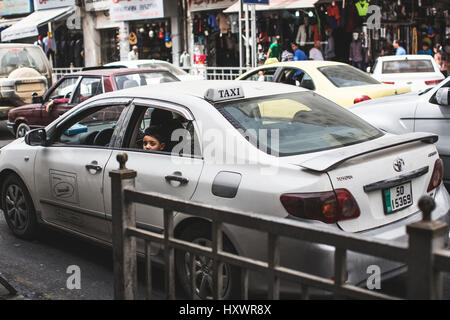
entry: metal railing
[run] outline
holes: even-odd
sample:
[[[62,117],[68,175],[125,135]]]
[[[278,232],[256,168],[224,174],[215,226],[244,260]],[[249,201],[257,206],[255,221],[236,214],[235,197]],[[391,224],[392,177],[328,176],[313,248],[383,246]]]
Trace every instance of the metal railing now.
[[[60,79],[60,78],[66,74],[69,74],[80,71],[83,69],[81,68],[77,68],[74,67],[70,68],[53,68],[53,83],[54,83]]]
[[[112,180],[112,213],[114,265],[114,299],[136,299],[137,285],[136,239],[145,240],[145,255],[146,295],[149,300],[152,295],[151,270],[151,244],[155,243],[164,246],[165,288],[168,299],[175,299],[175,288],[174,253],[175,249],[190,253],[190,274],[194,275],[194,263],[195,255],[206,257],[213,260],[213,299],[221,299],[222,264],[226,263],[240,268],[242,285],[241,298],[248,299],[249,270],[265,273],[268,281],[268,299],[280,299],[280,280],[284,279],[300,284],[303,298],[308,298],[308,292],[310,287],[328,291],[340,297],[379,299],[398,299],[395,297],[346,283],[347,265],[347,252],[351,251],[399,262],[408,266],[408,299],[442,299],[442,271],[450,272],[450,252],[444,249],[445,237],[449,226],[443,222],[431,221],[431,213],[434,203],[432,198],[426,197],[419,200],[419,206],[423,211],[423,220],[406,226],[409,237],[409,244],[398,244],[339,231],[328,230],[308,225],[298,221],[236,211],[181,200],[159,194],[138,192],[134,189],[137,172],[126,168],[127,154],[120,154],[116,157],[120,164],[120,168],[109,173]],[[334,280],[291,269],[280,265],[280,237],[328,245],[335,248],[334,259]],[[267,252],[269,261],[261,261],[223,251],[222,242],[222,228],[225,223],[263,232],[268,235]],[[174,237],[174,212],[188,214],[211,222],[212,247],[206,247],[179,239]],[[160,234],[136,228],[135,202],[141,204],[164,209],[164,233]],[[191,276],[190,282],[192,299],[196,296],[195,278]]]
[[[243,68],[237,67],[206,67],[201,65],[199,66],[195,66],[188,68],[182,68],[187,72],[192,75],[200,75],[206,80],[233,80],[237,78],[237,77],[251,69],[252,68],[241,67]]]

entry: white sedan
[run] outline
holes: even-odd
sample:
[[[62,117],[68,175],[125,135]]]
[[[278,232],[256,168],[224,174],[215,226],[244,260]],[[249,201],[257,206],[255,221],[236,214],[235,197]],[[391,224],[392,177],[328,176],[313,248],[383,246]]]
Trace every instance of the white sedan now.
[[[136,189],[142,191],[156,192],[187,200],[286,218],[297,219],[310,224],[395,241],[405,241],[405,224],[422,219],[417,203],[422,194],[435,197],[437,205],[432,218],[447,221],[450,204],[449,196],[442,184],[442,164],[434,144],[437,136],[425,133],[413,133],[402,135],[386,134],[334,103],[311,91],[293,86],[261,82],[193,81],[161,84],[150,87],[132,88],[96,96],[72,109],[44,129],[36,129],[0,150],[1,205],[11,231],[19,237],[32,238],[38,233],[39,222],[106,244],[111,242],[111,181],[107,173],[118,168],[117,154],[125,151],[128,155],[127,167],[137,170]],[[334,250],[326,246],[294,241],[281,240],[281,265],[325,277],[333,278]],[[265,235],[240,227],[224,225],[224,250],[264,261],[267,252]],[[211,245],[209,221],[178,213],[174,221],[176,237],[203,245]],[[402,266],[395,263],[350,252],[347,258],[349,265],[348,282],[354,284],[366,283],[368,266],[377,264],[385,276]],[[136,205],[138,227],[156,232],[163,232],[163,215],[161,209]],[[196,292],[200,298],[211,298],[211,273],[200,271],[208,269],[208,260],[196,257]],[[237,298],[240,291],[240,271],[225,263],[223,274],[223,298]],[[177,251],[175,264],[179,281],[189,293],[190,284],[190,260],[186,253]],[[266,290],[265,275],[250,273],[250,289]],[[154,261],[162,261],[161,248],[154,248]],[[145,140],[156,140],[152,150],[144,150]],[[281,283],[283,290],[291,290],[290,284]]]
[[[151,69],[151,68],[167,70],[170,72],[182,81],[203,80],[203,76],[197,75],[191,75],[184,71],[183,69],[163,60],[147,59],[142,59],[138,60],[119,61],[106,64],[105,66],[111,66],[131,68],[136,68]]]
[[[377,59],[372,69],[372,77],[381,82],[388,84],[404,86],[409,86],[413,92],[435,86],[445,79],[433,57],[429,55],[400,55],[398,56],[384,56]]]

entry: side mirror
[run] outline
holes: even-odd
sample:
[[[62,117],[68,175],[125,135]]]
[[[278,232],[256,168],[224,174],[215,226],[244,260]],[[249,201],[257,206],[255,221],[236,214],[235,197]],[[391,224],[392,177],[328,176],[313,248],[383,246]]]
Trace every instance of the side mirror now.
[[[45,129],[35,129],[28,132],[25,137],[25,143],[31,146],[44,146],[46,141],[46,133]]]
[[[35,104],[43,103],[43,98],[42,96],[38,96],[38,95],[35,91],[32,95],[32,103]]]
[[[436,100],[437,104],[444,106],[448,106],[450,103],[450,88],[440,88],[436,93]]]

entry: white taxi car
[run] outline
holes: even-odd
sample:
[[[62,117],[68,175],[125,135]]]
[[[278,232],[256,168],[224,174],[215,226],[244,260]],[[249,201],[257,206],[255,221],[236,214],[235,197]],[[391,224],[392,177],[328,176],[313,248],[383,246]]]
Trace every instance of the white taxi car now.
[[[442,185],[442,163],[435,147],[436,135],[424,133],[397,135],[384,133],[343,108],[314,92],[301,88],[279,84],[254,82],[200,81],[158,84],[154,86],[128,89],[96,96],[67,112],[44,129],[36,129],[0,150],[1,205],[10,229],[19,237],[30,238],[38,234],[38,224],[42,223],[107,244],[111,242],[111,182],[107,173],[118,168],[117,154],[125,151],[128,155],[127,167],[137,170],[136,190],[156,192],[188,200],[252,212],[301,220],[307,223],[395,241],[405,241],[405,225],[421,218],[417,203],[422,194],[435,197],[437,205],[432,218],[447,220],[450,206],[448,193]],[[282,240],[281,265],[322,276],[333,277],[334,250],[326,246]],[[265,237],[258,232],[239,227],[225,225],[224,249],[252,258],[265,259],[267,252]],[[203,245],[211,245],[208,221],[178,213],[175,219],[175,236]],[[368,278],[367,267],[376,263],[386,274],[403,266],[397,264],[348,252],[348,283],[358,284]],[[138,227],[157,232],[163,232],[163,215],[160,209],[136,205]],[[197,293],[200,298],[211,297],[211,274],[206,272],[208,260],[196,257],[196,273]],[[224,264],[223,298],[236,297],[240,291],[240,271]],[[176,270],[180,281],[189,291],[190,278],[188,253],[176,252]],[[151,151],[143,149],[144,134],[157,136],[162,149]],[[263,275],[250,272],[250,288],[263,291],[267,285]],[[156,261],[161,261],[161,250],[152,250]]]

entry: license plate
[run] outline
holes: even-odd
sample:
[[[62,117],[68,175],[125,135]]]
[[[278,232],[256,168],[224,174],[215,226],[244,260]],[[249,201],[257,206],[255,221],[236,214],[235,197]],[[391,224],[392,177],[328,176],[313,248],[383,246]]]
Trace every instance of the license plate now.
[[[384,205],[385,213],[388,214],[401,210],[413,204],[413,200],[411,188],[411,182],[407,183],[383,190],[384,201]]]

